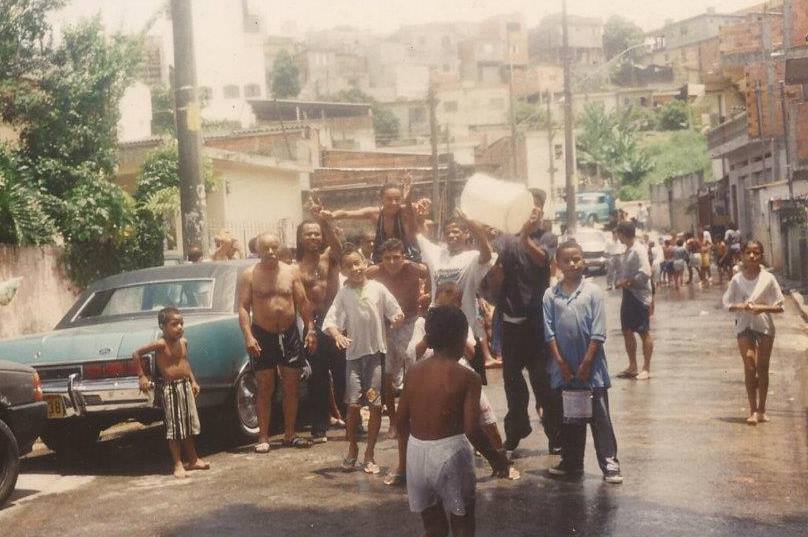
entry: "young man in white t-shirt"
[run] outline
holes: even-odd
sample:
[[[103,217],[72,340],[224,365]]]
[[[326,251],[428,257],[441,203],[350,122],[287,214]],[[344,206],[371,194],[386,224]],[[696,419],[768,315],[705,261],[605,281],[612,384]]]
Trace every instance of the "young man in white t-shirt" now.
[[[404,315],[394,296],[380,283],[366,279],[367,262],[357,249],[352,248],[342,251],[340,263],[342,272],[347,277],[346,284],[338,292],[324,320],[323,331],[334,339],[338,348],[346,350],[346,403],[348,407],[347,433],[349,444],[348,454],[343,461],[343,469],[347,471],[355,468],[358,456],[357,431],[362,403],[370,407],[370,418],[368,426],[368,439],[362,467],[366,473],[379,474],[380,468],[375,461],[375,445],[380,431],[382,408],[382,365],[386,351],[385,326],[387,320],[397,329],[404,320]]]
[[[416,239],[421,252],[422,262],[428,267],[433,293],[431,306],[435,305],[434,290],[444,283],[451,282],[457,284],[462,293],[461,309],[464,313],[478,343],[472,365],[476,372],[481,375],[485,384],[484,370],[479,342],[484,335],[484,329],[478,320],[477,307],[477,293],[483,279],[494,265],[497,254],[493,254],[487,233],[482,225],[460,214],[445,223],[443,227],[444,243],[436,244],[424,236],[424,219],[419,217]],[[468,250],[467,245],[467,231],[474,239],[478,250]]]

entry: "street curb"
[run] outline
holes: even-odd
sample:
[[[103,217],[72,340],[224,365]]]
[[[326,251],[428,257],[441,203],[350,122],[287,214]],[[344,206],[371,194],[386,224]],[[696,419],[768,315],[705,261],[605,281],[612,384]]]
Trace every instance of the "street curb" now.
[[[804,296],[798,291],[792,290],[790,294],[796,303],[800,311],[803,320],[808,321],[808,304],[807,304]]]

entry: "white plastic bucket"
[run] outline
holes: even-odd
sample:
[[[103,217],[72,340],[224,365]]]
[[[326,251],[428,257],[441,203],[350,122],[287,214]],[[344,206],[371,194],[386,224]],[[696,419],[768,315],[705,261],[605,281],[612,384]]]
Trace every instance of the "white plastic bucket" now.
[[[563,418],[565,422],[576,422],[589,420],[592,416],[593,395],[591,390],[586,389],[582,390],[562,390],[563,412]]]
[[[460,197],[460,208],[469,218],[507,233],[513,234],[518,233],[529,218],[534,207],[533,197],[529,190],[522,184],[496,179],[481,173],[476,173],[469,178]]]

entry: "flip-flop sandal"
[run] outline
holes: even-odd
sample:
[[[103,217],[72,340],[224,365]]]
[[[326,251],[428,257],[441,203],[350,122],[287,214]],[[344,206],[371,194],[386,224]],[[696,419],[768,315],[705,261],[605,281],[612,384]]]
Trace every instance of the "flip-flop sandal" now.
[[[341,465],[342,470],[348,472],[356,470],[357,457],[345,457],[342,462]]]
[[[254,451],[261,454],[268,453],[270,450],[270,444],[267,442],[261,442],[263,443],[259,443],[254,446]]]
[[[399,473],[388,473],[384,480],[384,484],[390,486],[395,486],[402,485],[406,483],[406,475]]]
[[[373,461],[366,461],[362,466],[363,472],[374,475],[381,473],[381,468]]]
[[[292,440],[288,441],[284,440],[283,444],[285,448],[286,447],[292,447],[302,449],[306,449],[311,447],[312,443],[308,440],[302,437],[296,436]]]
[[[619,378],[635,378],[638,376],[638,372],[634,372],[627,370],[625,370],[615,375]]]

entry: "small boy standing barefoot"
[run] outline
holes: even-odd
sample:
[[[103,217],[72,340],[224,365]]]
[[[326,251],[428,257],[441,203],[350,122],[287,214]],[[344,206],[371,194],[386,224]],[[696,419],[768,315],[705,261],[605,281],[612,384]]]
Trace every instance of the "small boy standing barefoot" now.
[[[558,398],[562,398],[562,389],[592,390],[592,416],[590,421],[598,462],[607,483],[619,483],[623,480],[618,462],[616,441],[610,417],[607,392],[610,382],[603,345],[606,335],[605,302],[604,292],[592,282],[583,278],[585,262],[581,247],[571,240],[559,246],[557,252],[557,262],[564,279],[546,290],[543,300],[545,335],[553,359],[548,367],[551,378],[551,386]],[[561,463],[549,470],[552,476],[582,475],[586,438],[586,422],[569,423],[564,419],[561,432],[562,458]]]
[[[368,439],[362,467],[367,474],[379,474],[380,468],[375,461],[375,446],[381,425],[382,403],[382,380],[384,356],[387,350],[384,337],[386,321],[390,321],[393,328],[398,328],[405,317],[395,297],[380,283],[366,279],[366,260],[355,247],[349,245],[342,251],[340,263],[343,275],[347,278],[346,283],[338,292],[324,320],[323,331],[334,339],[338,348],[346,350],[346,370],[345,387],[348,410],[347,433],[349,444],[348,453],[342,464],[344,470],[349,471],[355,468],[358,456],[357,430],[360,419],[360,410],[363,403],[370,407],[370,418],[368,426]]]
[[[166,436],[174,465],[173,475],[177,478],[186,478],[186,471],[210,469],[210,465],[198,457],[192,436],[200,434],[200,423],[194,398],[200,393],[200,388],[195,379],[188,358],[188,342],[183,336],[183,317],[177,308],[167,307],[158,312],[158,324],[162,331],[163,337],[156,341],[136,350],[133,355],[138,373],[140,390],[146,392],[150,389],[149,380],[142,370],[141,359],[143,355],[154,352],[156,365],[162,379],[162,404],[165,415]],[[180,450],[184,450],[188,462],[183,466]]]

